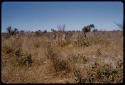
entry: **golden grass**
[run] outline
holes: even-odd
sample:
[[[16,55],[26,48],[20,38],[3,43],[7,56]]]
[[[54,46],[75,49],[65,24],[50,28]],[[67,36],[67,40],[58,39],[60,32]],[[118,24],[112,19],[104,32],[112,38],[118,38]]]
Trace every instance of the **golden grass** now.
[[[18,39],[16,36],[12,36],[8,38],[6,38],[2,36],[2,57],[1,55],[2,61],[2,82],[5,83],[122,83],[123,81],[123,33],[121,32],[89,32],[91,33],[87,33],[87,37],[84,37],[82,33],[72,33],[74,34],[70,36],[70,39],[66,40],[65,41],[61,40],[61,36],[58,40],[52,39],[50,39],[53,33],[48,33],[40,35],[35,35],[37,34],[31,33],[27,34],[18,36]],[[18,61],[19,56],[22,60]],[[28,58],[30,54],[31,58]]]

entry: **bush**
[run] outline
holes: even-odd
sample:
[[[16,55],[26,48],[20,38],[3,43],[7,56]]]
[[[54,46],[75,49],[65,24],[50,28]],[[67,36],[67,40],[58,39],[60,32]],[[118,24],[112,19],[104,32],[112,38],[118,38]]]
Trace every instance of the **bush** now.
[[[84,83],[85,81],[86,80],[82,79],[82,76],[80,71],[79,70],[75,70],[74,73],[75,77],[75,81],[78,83]]]
[[[17,62],[18,65],[30,67],[31,66],[33,61],[32,62],[32,58],[31,54],[24,54],[20,48],[19,49],[15,51],[15,55]]]
[[[39,30],[34,33],[38,36],[40,36],[42,34],[41,30]]]
[[[51,63],[52,61],[52,66],[53,66],[56,72],[65,71],[67,72],[70,71],[70,66],[69,68],[68,62],[62,59],[61,58],[58,54],[53,51],[54,47],[53,49],[50,45],[47,47],[47,51],[46,55],[49,60],[50,58]]]
[[[77,41],[73,41],[73,45],[75,46],[82,47],[88,47],[90,45],[90,41],[89,43],[88,38],[81,35],[78,35],[77,39],[75,40]]]

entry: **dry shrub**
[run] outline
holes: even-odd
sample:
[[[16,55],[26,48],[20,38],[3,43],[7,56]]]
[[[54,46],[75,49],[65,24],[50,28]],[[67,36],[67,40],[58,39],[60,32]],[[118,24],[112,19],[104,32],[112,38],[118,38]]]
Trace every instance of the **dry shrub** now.
[[[23,53],[21,49],[19,48],[20,49],[16,50],[15,54],[16,60],[18,65],[24,65],[28,67],[30,67],[31,66],[33,61],[32,58],[31,54],[27,54]]]
[[[119,82],[120,84],[120,81],[118,81],[123,79],[120,78],[119,80],[119,76],[122,76],[122,71],[121,73],[119,69],[111,69],[110,65],[104,64],[106,65],[104,65],[99,69],[97,69],[97,78],[98,78],[100,82],[107,83],[114,83]]]
[[[25,66],[30,67],[31,66],[33,61],[32,58],[31,54],[23,53],[21,49],[19,47],[16,51],[15,50],[13,54],[11,54],[13,53],[9,54],[8,58],[6,55],[7,58],[3,58],[5,59],[2,61],[8,61],[9,63],[10,64],[14,66]],[[5,57],[5,56],[4,55],[4,57]]]
[[[57,40],[57,45],[63,47],[65,44],[65,42],[60,39]]]
[[[80,63],[84,64],[88,62],[87,57],[82,54],[72,54],[72,56],[71,54],[69,58],[71,59],[69,59],[70,63],[75,64],[80,64]]]
[[[66,38],[67,36],[65,33],[61,32],[57,33],[59,32],[56,33],[52,35],[55,35],[55,37],[51,39],[50,43],[51,41],[51,45],[55,46],[59,46],[62,47],[66,46],[70,44],[70,41],[66,39],[68,38]],[[51,35],[51,37],[52,37],[52,36]]]
[[[12,36],[10,38],[6,39],[6,38],[2,39],[2,80],[4,80],[4,82],[12,82],[23,83],[27,82],[32,83],[32,82],[37,83],[48,83],[54,82],[52,83],[58,82],[65,83],[65,79],[72,83],[74,82],[79,83],[122,83],[123,81],[123,64],[122,53],[123,55],[122,46],[123,41],[122,43],[123,36],[122,38],[120,34],[114,33],[97,33],[96,37],[93,33],[87,33],[86,37],[83,36],[78,33],[79,37],[78,38],[75,33],[73,34],[77,37],[76,39],[76,44],[73,46],[69,44],[72,44],[74,40],[75,42],[75,38],[69,39],[65,39],[67,40],[63,42],[59,37],[60,40],[55,40],[56,42],[55,44],[51,44],[55,42],[50,40],[49,40],[47,36],[48,36],[47,32],[45,35],[37,37],[36,35],[32,36],[30,34],[26,33],[24,34],[26,35],[22,35],[17,39],[16,37]],[[30,68],[27,69],[27,67],[31,67]],[[63,76],[61,76],[65,74],[67,75]],[[46,43],[49,42],[51,43]],[[82,47],[84,48],[79,48]]]
[[[73,45],[77,47],[87,47],[93,45],[100,44],[98,43],[103,44],[104,43],[108,43],[105,38],[105,41],[104,38],[102,36],[98,35],[98,36],[93,34],[93,32],[91,35],[87,33],[86,34],[80,33],[82,34],[75,35],[73,36],[77,36],[75,41],[72,41]]]
[[[12,38],[6,39],[3,41],[2,42],[2,49],[3,47],[2,52],[6,54],[7,52],[7,54],[12,53],[16,50],[16,48],[20,47],[22,44],[21,42],[15,39],[13,38],[15,37],[10,37]]]
[[[87,38],[82,35],[78,34],[77,38],[76,39],[73,43],[74,46],[83,47],[87,47],[91,44],[88,42],[88,38]]]
[[[37,48],[41,47],[40,46],[40,43],[38,43],[40,42],[36,43],[33,45]]]
[[[6,66],[7,63],[14,62],[16,61],[14,57],[16,55],[14,55],[16,50],[20,47],[22,46],[22,44],[21,40],[18,40],[13,37],[11,37],[2,41],[2,61],[6,63],[1,63],[4,65],[5,64]]]
[[[123,78],[119,77],[123,75],[120,69],[111,69],[110,65],[106,64],[102,66],[93,65],[91,69],[90,67],[87,72],[88,73],[83,73],[84,71],[82,73],[82,71],[80,68],[75,70],[74,73],[75,81],[78,83],[119,83],[123,82],[119,80],[123,80],[121,79]],[[88,69],[84,69],[82,70],[87,70]],[[85,77],[86,74],[87,77]]]
[[[16,64],[20,64],[24,65],[24,64],[28,63],[32,64],[30,63],[32,62],[31,55],[27,54],[22,52],[22,47],[21,49],[22,45],[22,41],[20,37],[20,39],[17,39],[13,36],[9,38],[4,40],[2,43],[2,49],[3,47],[2,53],[3,57],[4,57],[2,61],[4,61],[2,62],[6,61],[11,64],[15,66]],[[28,65],[30,64],[26,64]]]
[[[74,71],[75,79],[77,82],[78,83],[84,83],[84,79],[83,81],[81,73],[79,70],[75,70],[77,71]]]
[[[61,56],[60,56],[56,53],[54,51],[54,46],[53,48],[50,44],[47,48],[47,51],[46,56],[49,57],[47,58],[51,60],[52,64],[52,65],[54,68],[56,72],[64,71],[69,72],[70,70],[70,66],[69,68],[68,62],[62,59]],[[62,57],[63,57],[63,56],[62,55]]]

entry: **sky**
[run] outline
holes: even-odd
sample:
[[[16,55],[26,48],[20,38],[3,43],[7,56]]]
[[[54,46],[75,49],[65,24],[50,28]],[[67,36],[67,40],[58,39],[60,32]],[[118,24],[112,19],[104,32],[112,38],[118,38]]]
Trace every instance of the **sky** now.
[[[2,5],[2,32],[6,32],[6,28],[9,26],[12,26],[12,28],[17,28],[18,30],[31,31],[35,31],[39,30],[43,31],[45,30],[50,31],[52,27],[53,28],[57,30],[58,30],[57,26],[65,24],[65,30],[82,30],[83,27],[90,24],[94,24],[96,29],[101,30],[107,30],[107,31],[116,29],[117,30],[118,28],[115,23],[123,23],[123,3],[121,2],[80,2],[59,2],[55,1],[57,2],[3,2]]]

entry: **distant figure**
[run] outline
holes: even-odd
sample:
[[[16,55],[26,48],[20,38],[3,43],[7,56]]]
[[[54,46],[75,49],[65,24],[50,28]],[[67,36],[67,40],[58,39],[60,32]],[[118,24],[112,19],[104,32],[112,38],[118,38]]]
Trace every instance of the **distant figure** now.
[[[87,26],[83,26],[85,27],[81,30],[86,33],[86,32],[90,32],[91,30],[91,28],[95,28],[94,24],[91,24]]]

